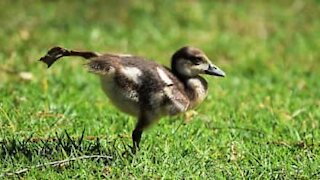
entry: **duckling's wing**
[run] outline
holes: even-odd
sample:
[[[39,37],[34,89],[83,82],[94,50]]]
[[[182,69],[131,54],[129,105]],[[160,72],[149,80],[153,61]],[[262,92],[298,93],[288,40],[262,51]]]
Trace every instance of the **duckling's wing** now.
[[[145,107],[149,107],[151,111],[161,112],[167,115],[174,115],[187,110],[189,106],[189,100],[184,90],[183,84],[172,74],[170,70],[161,65],[155,63],[154,65],[150,64],[149,68],[143,70],[143,84],[141,88],[141,101]]]
[[[174,115],[175,114],[186,111],[188,108],[190,104],[189,99],[184,89],[183,83],[175,76],[173,74],[170,69],[165,67],[164,71],[166,76],[162,75],[162,80],[166,82],[166,86],[163,89],[165,96],[167,104],[165,105],[168,111],[168,114]],[[160,72],[159,75],[161,74]]]

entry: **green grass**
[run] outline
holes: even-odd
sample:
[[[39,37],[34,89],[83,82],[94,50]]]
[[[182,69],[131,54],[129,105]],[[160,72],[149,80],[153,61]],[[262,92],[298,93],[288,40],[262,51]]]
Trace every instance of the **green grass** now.
[[[5,0],[0,2],[0,139],[0,174],[12,172],[39,164],[85,155],[99,154],[113,156],[108,160],[87,159],[75,161],[60,167],[31,168],[30,172],[18,175],[27,179],[104,178],[158,178],[173,179],[189,178],[202,179],[210,177],[218,179],[231,178],[283,178],[316,179],[320,178],[320,133],[319,129],[320,113],[320,2],[311,0],[301,1],[191,1],[110,1],[103,3],[99,1],[33,1],[13,1]],[[77,58],[69,58],[58,62],[50,69],[46,69],[45,65],[37,61],[52,46],[59,45],[69,48],[109,52],[129,53],[146,56],[168,66],[172,52],[187,44],[202,48],[212,60],[228,74],[226,78],[208,78],[210,91],[208,98],[197,110],[198,114],[189,122],[185,122],[182,116],[165,118],[143,135],[142,148],[136,156],[132,156],[126,152],[131,141],[130,136],[136,120],[121,113],[113,107],[100,89],[99,80],[95,75],[87,73],[82,61]],[[24,80],[18,72],[28,72],[33,74],[32,80]],[[84,139],[80,141],[85,128]]]

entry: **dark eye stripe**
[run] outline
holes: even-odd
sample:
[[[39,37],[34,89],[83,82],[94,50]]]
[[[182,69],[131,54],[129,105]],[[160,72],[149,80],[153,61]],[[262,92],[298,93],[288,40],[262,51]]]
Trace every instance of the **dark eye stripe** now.
[[[189,58],[191,59],[189,60],[191,60],[193,64],[198,65],[202,63],[203,61],[202,57],[193,56]]]

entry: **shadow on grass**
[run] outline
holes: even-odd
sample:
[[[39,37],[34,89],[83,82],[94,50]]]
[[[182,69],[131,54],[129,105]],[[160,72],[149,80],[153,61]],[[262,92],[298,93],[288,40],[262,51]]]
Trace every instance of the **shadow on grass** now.
[[[22,162],[33,165],[22,169],[8,172],[1,172],[0,177],[2,176],[23,175],[31,169],[38,168],[44,168],[49,166],[53,167],[57,167],[68,164],[74,161],[87,160],[96,161],[97,163],[101,163],[106,166],[110,165],[111,162],[117,159],[123,159],[130,160],[133,156],[130,147],[120,140],[109,141],[102,138],[89,136],[88,138],[84,136],[85,132],[83,129],[82,135],[77,138],[73,138],[66,132],[60,135],[56,133],[56,137],[40,138],[30,137],[26,139],[20,140],[13,138],[4,139],[0,144],[0,160],[2,163],[2,168],[12,167],[12,164]]]

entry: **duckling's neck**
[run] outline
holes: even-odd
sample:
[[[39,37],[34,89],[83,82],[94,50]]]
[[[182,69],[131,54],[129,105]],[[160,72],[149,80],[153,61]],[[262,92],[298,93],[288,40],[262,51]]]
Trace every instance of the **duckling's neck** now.
[[[178,78],[184,85],[185,91],[190,101],[190,105],[188,109],[191,109],[195,107],[201,103],[206,98],[208,89],[207,81],[203,78],[201,76],[189,77],[184,76],[176,73],[173,71],[174,73]]]
[[[206,98],[207,94],[207,90],[208,88],[207,83],[205,79],[199,76],[190,78],[184,80],[185,89],[188,96],[190,100],[190,105],[189,109],[191,109],[195,107],[201,103]]]

